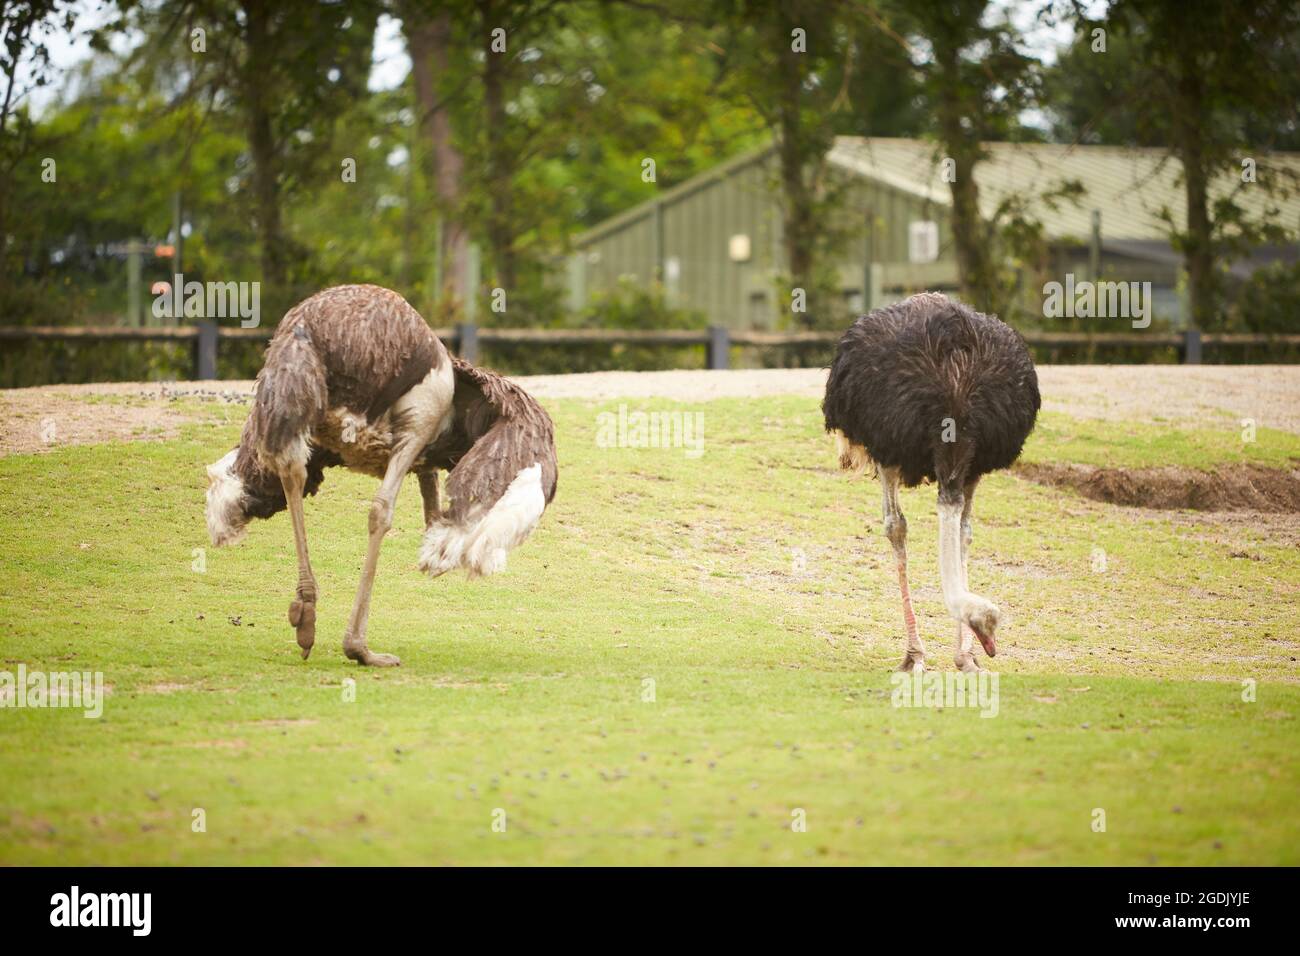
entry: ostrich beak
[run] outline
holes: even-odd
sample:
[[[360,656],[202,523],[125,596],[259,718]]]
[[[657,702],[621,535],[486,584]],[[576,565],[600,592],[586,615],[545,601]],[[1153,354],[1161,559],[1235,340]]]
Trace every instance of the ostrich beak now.
[[[996,605],[983,599],[972,596],[975,606],[966,610],[963,616],[963,621],[979,640],[989,658],[996,656],[996,647],[994,636],[1000,620],[1000,612]]]

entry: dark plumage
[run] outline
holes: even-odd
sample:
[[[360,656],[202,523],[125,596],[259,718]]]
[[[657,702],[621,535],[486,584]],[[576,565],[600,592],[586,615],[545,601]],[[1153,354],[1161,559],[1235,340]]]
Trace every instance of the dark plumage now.
[[[969,651],[971,635],[978,637],[991,657],[995,652],[994,633],[1000,616],[997,606],[967,590],[966,554],[971,537],[971,501],[981,476],[1014,463],[1034,426],[1041,401],[1033,361],[1022,338],[1006,324],[937,293],[924,293],[860,317],[840,340],[827,382],[823,408],[826,429],[840,436],[841,466],[851,470],[877,469],[884,493],[884,529],[896,553],[908,640],[903,670],[923,664],[924,650],[917,634],[906,574],[906,524],[896,489],[934,480],[939,486],[940,566],[945,602],[950,613],[959,623],[956,662],[966,671],[977,667]]]
[[[1020,335],[1003,322],[936,293],[918,295],[860,317],[841,339],[829,375],[823,407],[826,430],[842,432],[849,443],[863,447],[877,466],[900,468],[903,485],[912,488],[927,479],[958,490],[969,480],[1013,464],[1032,429],[1041,403],[1033,361]],[[945,441],[945,429],[955,440]]]

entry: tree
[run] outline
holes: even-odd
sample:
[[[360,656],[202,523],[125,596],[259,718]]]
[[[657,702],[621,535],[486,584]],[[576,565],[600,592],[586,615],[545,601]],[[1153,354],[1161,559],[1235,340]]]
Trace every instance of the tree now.
[[[294,270],[308,255],[287,236],[283,215],[285,201],[299,189],[338,171],[339,165],[329,151],[334,123],[366,90],[378,7],[372,3],[337,4],[320,0],[166,0],[154,9],[129,0],[119,0],[122,16],[98,32],[101,48],[110,34],[125,31],[133,23],[148,36],[141,55],[169,59],[178,50],[186,50],[195,62],[187,85],[176,93],[177,100],[207,97],[214,110],[228,111],[238,118],[249,152],[241,197],[256,229],[262,281],[270,287],[271,308],[280,308],[293,294]]]
[[[470,290],[465,288],[468,266],[469,231],[465,222],[463,173],[464,157],[455,140],[448,100],[456,95],[456,82],[450,74],[452,31],[451,11],[440,3],[436,12],[418,0],[407,0],[399,8],[412,62],[412,76],[419,129],[427,141],[426,170],[434,185],[441,225],[440,245],[437,253],[444,287],[437,292],[444,297],[446,313],[455,317]]]
[[[1259,242],[1286,237],[1277,223],[1250,221],[1232,194],[1212,199],[1210,186],[1218,176],[1231,176],[1241,188],[1286,189],[1296,185],[1281,179],[1281,170],[1268,170],[1265,152],[1276,144],[1272,132],[1294,132],[1300,67],[1300,51],[1294,41],[1300,34],[1300,8],[1287,0],[1266,0],[1246,5],[1227,5],[1205,0],[1115,0],[1101,28],[1122,38],[1133,57],[1120,76],[1127,82],[1126,95],[1142,97],[1145,105],[1136,132],[1148,141],[1165,144],[1182,166],[1186,213],[1183,225],[1171,209],[1164,212],[1173,244],[1182,254],[1188,276],[1191,325],[1210,329],[1221,323],[1222,273],[1220,265],[1225,253],[1239,252]],[[1243,160],[1255,162],[1258,170],[1253,182],[1243,176]]]
[[[35,0],[31,2],[0,1],[0,75],[4,82],[4,90],[0,97],[0,179],[5,185],[0,191],[0,292],[7,277],[8,269],[7,241],[9,185],[19,162],[31,154],[36,142],[34,126],[24,99],[31,90],[47,85],[50,78],[49,52],[44,37],[49,29],[71,30],[75,24],[74,5],[62,0]],[[25,72],[30,80],[25,88],[19,89],[20,72]]]
[[[1022,50],[1020,35],[1008,18],[991,19],[987,0],[944,0],[938,3],[911,5],[894,13],[895,23],[914,36],[915,65],[921,73],[925,98],[934,116],[934,126],[952,198],[951,227],[963,295],[977,308],[993,312],[1004,306],[1003,283],[995,233],[997,224],[982,217],[975,170],[987,156],[984,141],[1010,139],[1019,134],[1021,112],[1035,101],[1039,75],[1037,61]]]
[[[840,6],[797,0],[760,2],[726,0],[720,6],[726,35],[718,38],[722,46],[723,89],[733,96],[743,97],[765,123],[776,145],[784,256],[792,289],[805,292],[807,309],[798,314],[803,325],[829,321],[835,283],[818,274],[819,260],[832,244],[830,231],[825,228],[828,153],[834,142],[835,130],[830,118],[835,111],[848,112],[846,88],[854,67],[852,37]]]

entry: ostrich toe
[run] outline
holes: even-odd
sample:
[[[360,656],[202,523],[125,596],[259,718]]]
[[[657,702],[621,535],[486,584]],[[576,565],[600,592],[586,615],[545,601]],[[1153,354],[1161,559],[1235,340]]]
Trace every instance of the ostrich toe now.
[[[296,640],[302,651],[302,659],[307,659],[314,644],[316,616],[316,608],[314,603],[296,599],[290,604],[288,616],[291,624],[296,630]]]
[[[900,672],[910,672],[914,670],[921,673],[925,670],[924,657],[924,652],[912,650],[906,653],[904,658],[897,670]]]

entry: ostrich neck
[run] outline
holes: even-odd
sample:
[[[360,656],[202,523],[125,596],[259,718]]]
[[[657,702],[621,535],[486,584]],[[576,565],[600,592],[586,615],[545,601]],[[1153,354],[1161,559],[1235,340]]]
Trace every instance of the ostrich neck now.
[[[950,615],[960,619],[972,596],[967,589],[965,570],[962,560],[961,545],[963,501],[959,499],[954,502],[940,502],[938,506],[939,528],[939,559],[943,596]]]

